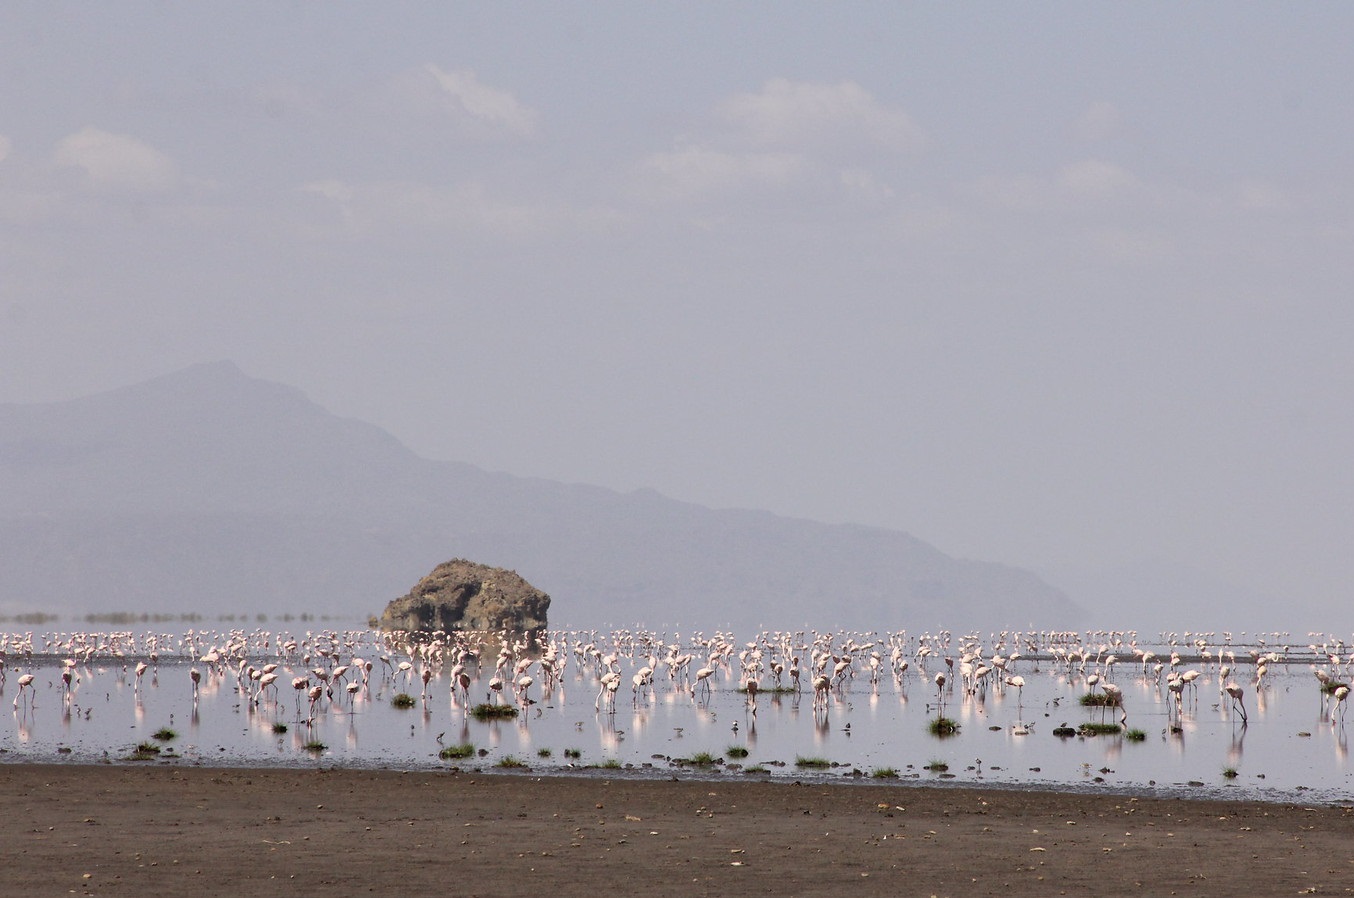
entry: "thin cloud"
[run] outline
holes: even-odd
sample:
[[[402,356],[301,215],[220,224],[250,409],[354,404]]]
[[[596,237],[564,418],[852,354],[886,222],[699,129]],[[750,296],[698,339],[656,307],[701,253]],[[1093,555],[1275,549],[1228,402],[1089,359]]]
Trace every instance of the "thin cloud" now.
[[[360,183],[326,180],[302,184],[299,192],[323,198],[339,213],[343,236],[375,237],[414,232],[445,232],[494,240],[521,241],[602,232],[617,226],[618,212],[601,206],[578,207],[543,199],[521,200],[508,197],[482,182],[471,180],[444,187],[415,182],[394,180]],[[313,236],[335,236],[332,225],[323,225],[309,233]]]
[[[170,157],[134,137],[109,132],[89,126],[57,142],[53,157],[55,165],[82,170],[91,188],[101,190],[139,192],[159,192],[173,187],[178,181],[178,167]]]
[[[869,163],[878,163],[881,152],[892,161],[898,152],[916,149],[924,142],[921,131],[903,111],[885,106],[856,82],[818,83],[775,78],[767,81],[760,91],[729,96],[713,108],[713,128],[671,150],[651,153],[637,165],[638,194],[646,199],[692,201],[744,195],[750,191],[807,190],[819,199],[831,195],[872,203],[888,201],[895,195],[893,189]]]
[[[845,81],[834,84],[791,81],[782,77],[767,81],[760,92],[738,94],[723,101],[717,109],[717,116],[754,144],[764,146],[792,146],[830,141],[872,144],[895,150],[912,150],[921,146],[924,135],[906,113],[884,105],[856,82]]]
[[[1068,165],[1059,173],[1058,182],[1063,189],[1075,196],[1088,199],[1106,199],[1121,195],[1135,188],[1138,184],[1137,179],[1124,168],[1108,161],[1097,159],[1087,159]]]
[[[517,137],[530,137],[536,133],[537,113],[519,102],[511,93],[483,84],[472,70],[466,69],[447,71],[429,63],[423,68],[433,78],[445,104],[459,114],[482,126]]]
[[[714,194],[722,194],[754,188],[781,187],[792,182],[805,165],[801,156],[787,153],[735,153],[699,146],[688,146],[672,151],[652,154],[641,163],[640,170],[645,187],[641,190],[654,198],[685,200],[699,199]]]
[[[1122,117],[1117,107],[1108,101],[1098,100],[1090,105],[1077,120],[1074,127],[1074,134],[1077,140],[1089,143],[1105,141],[1119,134],[1123,126]]]

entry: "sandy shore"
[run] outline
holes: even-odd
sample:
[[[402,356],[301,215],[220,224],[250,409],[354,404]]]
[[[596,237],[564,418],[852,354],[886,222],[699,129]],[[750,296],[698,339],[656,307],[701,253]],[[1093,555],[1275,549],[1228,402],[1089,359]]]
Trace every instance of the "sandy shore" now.
[[[197,894],[394,895],[699,895],[843,893],[857,895],[1261,894],[1346,893],[1354,892],[1354,808],[916,786],[837,786],[755,782],[655,781],[578,777],[352,770],[253,770],[147,766],[0,765],[0,892],[17,895],[93,894],[147,897]]]

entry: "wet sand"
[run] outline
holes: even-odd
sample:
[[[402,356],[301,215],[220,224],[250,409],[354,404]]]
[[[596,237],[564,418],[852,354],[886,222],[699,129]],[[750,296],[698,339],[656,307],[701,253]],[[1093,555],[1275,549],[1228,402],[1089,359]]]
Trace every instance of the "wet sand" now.
[[[643,780],[445,772],[195,768],[161,765],[0,765],[0,892],[17,895],[88,894],[148,898],[194,894],[389,895],[702,895],[843,893],[857,895],[1301,894],[1354,892],[1354,807],[1303,805],[901,785],[830,785],[748,781]]]

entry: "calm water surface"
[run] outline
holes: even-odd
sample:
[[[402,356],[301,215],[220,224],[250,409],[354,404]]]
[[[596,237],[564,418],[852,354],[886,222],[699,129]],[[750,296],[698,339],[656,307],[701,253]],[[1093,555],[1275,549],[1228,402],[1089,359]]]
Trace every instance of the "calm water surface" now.
[[[519,761],[536,773],[623,768],[636,775],[864,779],[890,773],[903,781],[1212,794],[1312,802],[1354,799],[1343,710],[1321,690],[1316,670],[1338,682],[1350,677],[1329,658],[1344,646],[1186,645],[1176,671],[1197,671],[1176,714],[1168,685],[1172,645],[1142,646],[1158,656],[1144,666],[1124,643],[1102,651],[1100,640],[1026,641],[1029,651],[970,690],[961,678],[965,648],[982,650],[969,667],[989,666],[993,651],[976,641],[891,637],[836,641],[830,650],[851,660],[822,706],[814,707],[811,638],[685,640],[554,633],[564,671],[550,690],[538,659],[524,672],[533,678],[516,718],[480,722],[466,708],[485,701],[515,704],[510,684],[494,696],[495,653],[462,665],[471,678],[467,702],[453,687],[454,652],[424,654],[372,632],[292,636],[236,632],[181,635],[98,634],[76,644],[69,633],[7,634],[0,710],[0,762],[81,762],[485,769]],[[1082,706],[1095,676],[1120,688],[1123,710]],[[1117,723],[1122,712],[1127,724],[1112,735],[1058,737],[1054,729],[1091,722]],[[774,692],[773,662],[786,665],[779,682],[789,690],[788,655],[800,655],[801,691]],[[600,678],[608,655],[621,676],[610,710]],[[739,688],[761,652],[755,713]],[[1222,689],[1221,664],[1231,667],[1228,680],[1242,686],[1246,717]],[[941,713],[959,724],[954,736],[933,736],[930,723]],[[686,676],[671,677],[665,657],[693,654]],[[635,692],[631,678],[654,659],[653,687]],[[442,748],[469,743],[476,751],[468,760],[442,760]],[[712,667],[711,690],[688,688],[699,667]],[[322,687],[319,699],[292,685],[296,676]],[[130,760],[143,742],[162,749],[148,760]],[[326,689],[317,672],[351,668]],[[1272,658],[1259,685],[1253,653]],[[276,683],[265,688],[258,672],[275,663]],[[395,707],[399,692],[414,697],[413,708]],[[371,662],[365,682],[353,659]],[[704,752],[720,763],[692,765]],[[1146,738],[1133,742],[1125,730],[1140,729]],[[998,682],[1021,677],[1023,688]],[[174,738],[154,738],[167,727]],[[873,677],[870,652],[879,654]]]

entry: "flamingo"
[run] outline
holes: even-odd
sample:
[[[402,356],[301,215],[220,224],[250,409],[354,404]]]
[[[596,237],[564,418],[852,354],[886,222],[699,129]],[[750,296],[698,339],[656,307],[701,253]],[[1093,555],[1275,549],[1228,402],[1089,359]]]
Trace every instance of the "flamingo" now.
[[[277,671],[263,673],[259,678],[259,688],[255,695],[255,703],[257,704],[260,698],[269,687],[274,685],[278,677]]]
[[[1234,706],[1238,707],[1241,715],[1243,727],[1247,724],[1247,717],[1243,702],[1244,688],[1234,682],[1230,682],[1226,685],[1225,690],[1232,699]]]
[[[812,682],[814,693],[814,705],[815,711],[820,708],[826,711],[828,706],[831,683],[830,678],[825,675],[819,675],[814,678]]]
[[[1341,722],[1343,722],[1345,711],[1345,702],[1350,691],[1349,686],[1341,684],[1337,687],[1332,694],[1334,699],[1334,703],[1331,713],[1331,723],[1335,723],[1337,708],[1339,712]]]
[[[1121,711],[1120,721],[1120,725],[1126,728],[1126,719],[1127,721],[1126,709],[1123,704],[1121,688],[1114,684],[1102,682],[1101,687],[1108,699],[1106,704],[1119,707]],[[1103,706],[1102,708],[1102,722],[1103,720]]]
[[[692,695],[694,699],[697,688],[703,685],[707,695],[712,691],[711,678],[715,672],[715,668],[706,666],[698,669],[696,673],[696,682],[692,687]]]
[[[1023,708],[1023,687],[1025,684],[1024,677],[1017,675],[1005,678],[1007,685],[1016,687],[1018,691],[1018,714]]]
[[[604,701],[609,705],[613,700],[615,690],[611,688],[613,682],[618,682],[620,677],[620,673],[609,670],[601,676],[599,682],[599,691],[595,703],[595,710],[601,711]]]
[[[454,672],[454,679],[456,687],[461,693],[461,702],[463,710],[468,709],[468,692],[471,681],[470,675],[463,670]],[[351,685],[357,685],[356,683]]]
[[[17,710],[25,689],[32,687],[35,678],[32,673],[27,673],[20,676],[18,680],[19,691],[16,695],[13,705]],[[29,704],[31,705],[37,689],[33,686]]]
[[[516,679],[515,684],[516,698],[517,702],[525,706],[532,703],[528,693],[529,687],[534,683],[534,679],[530,675],[524,674]]]

